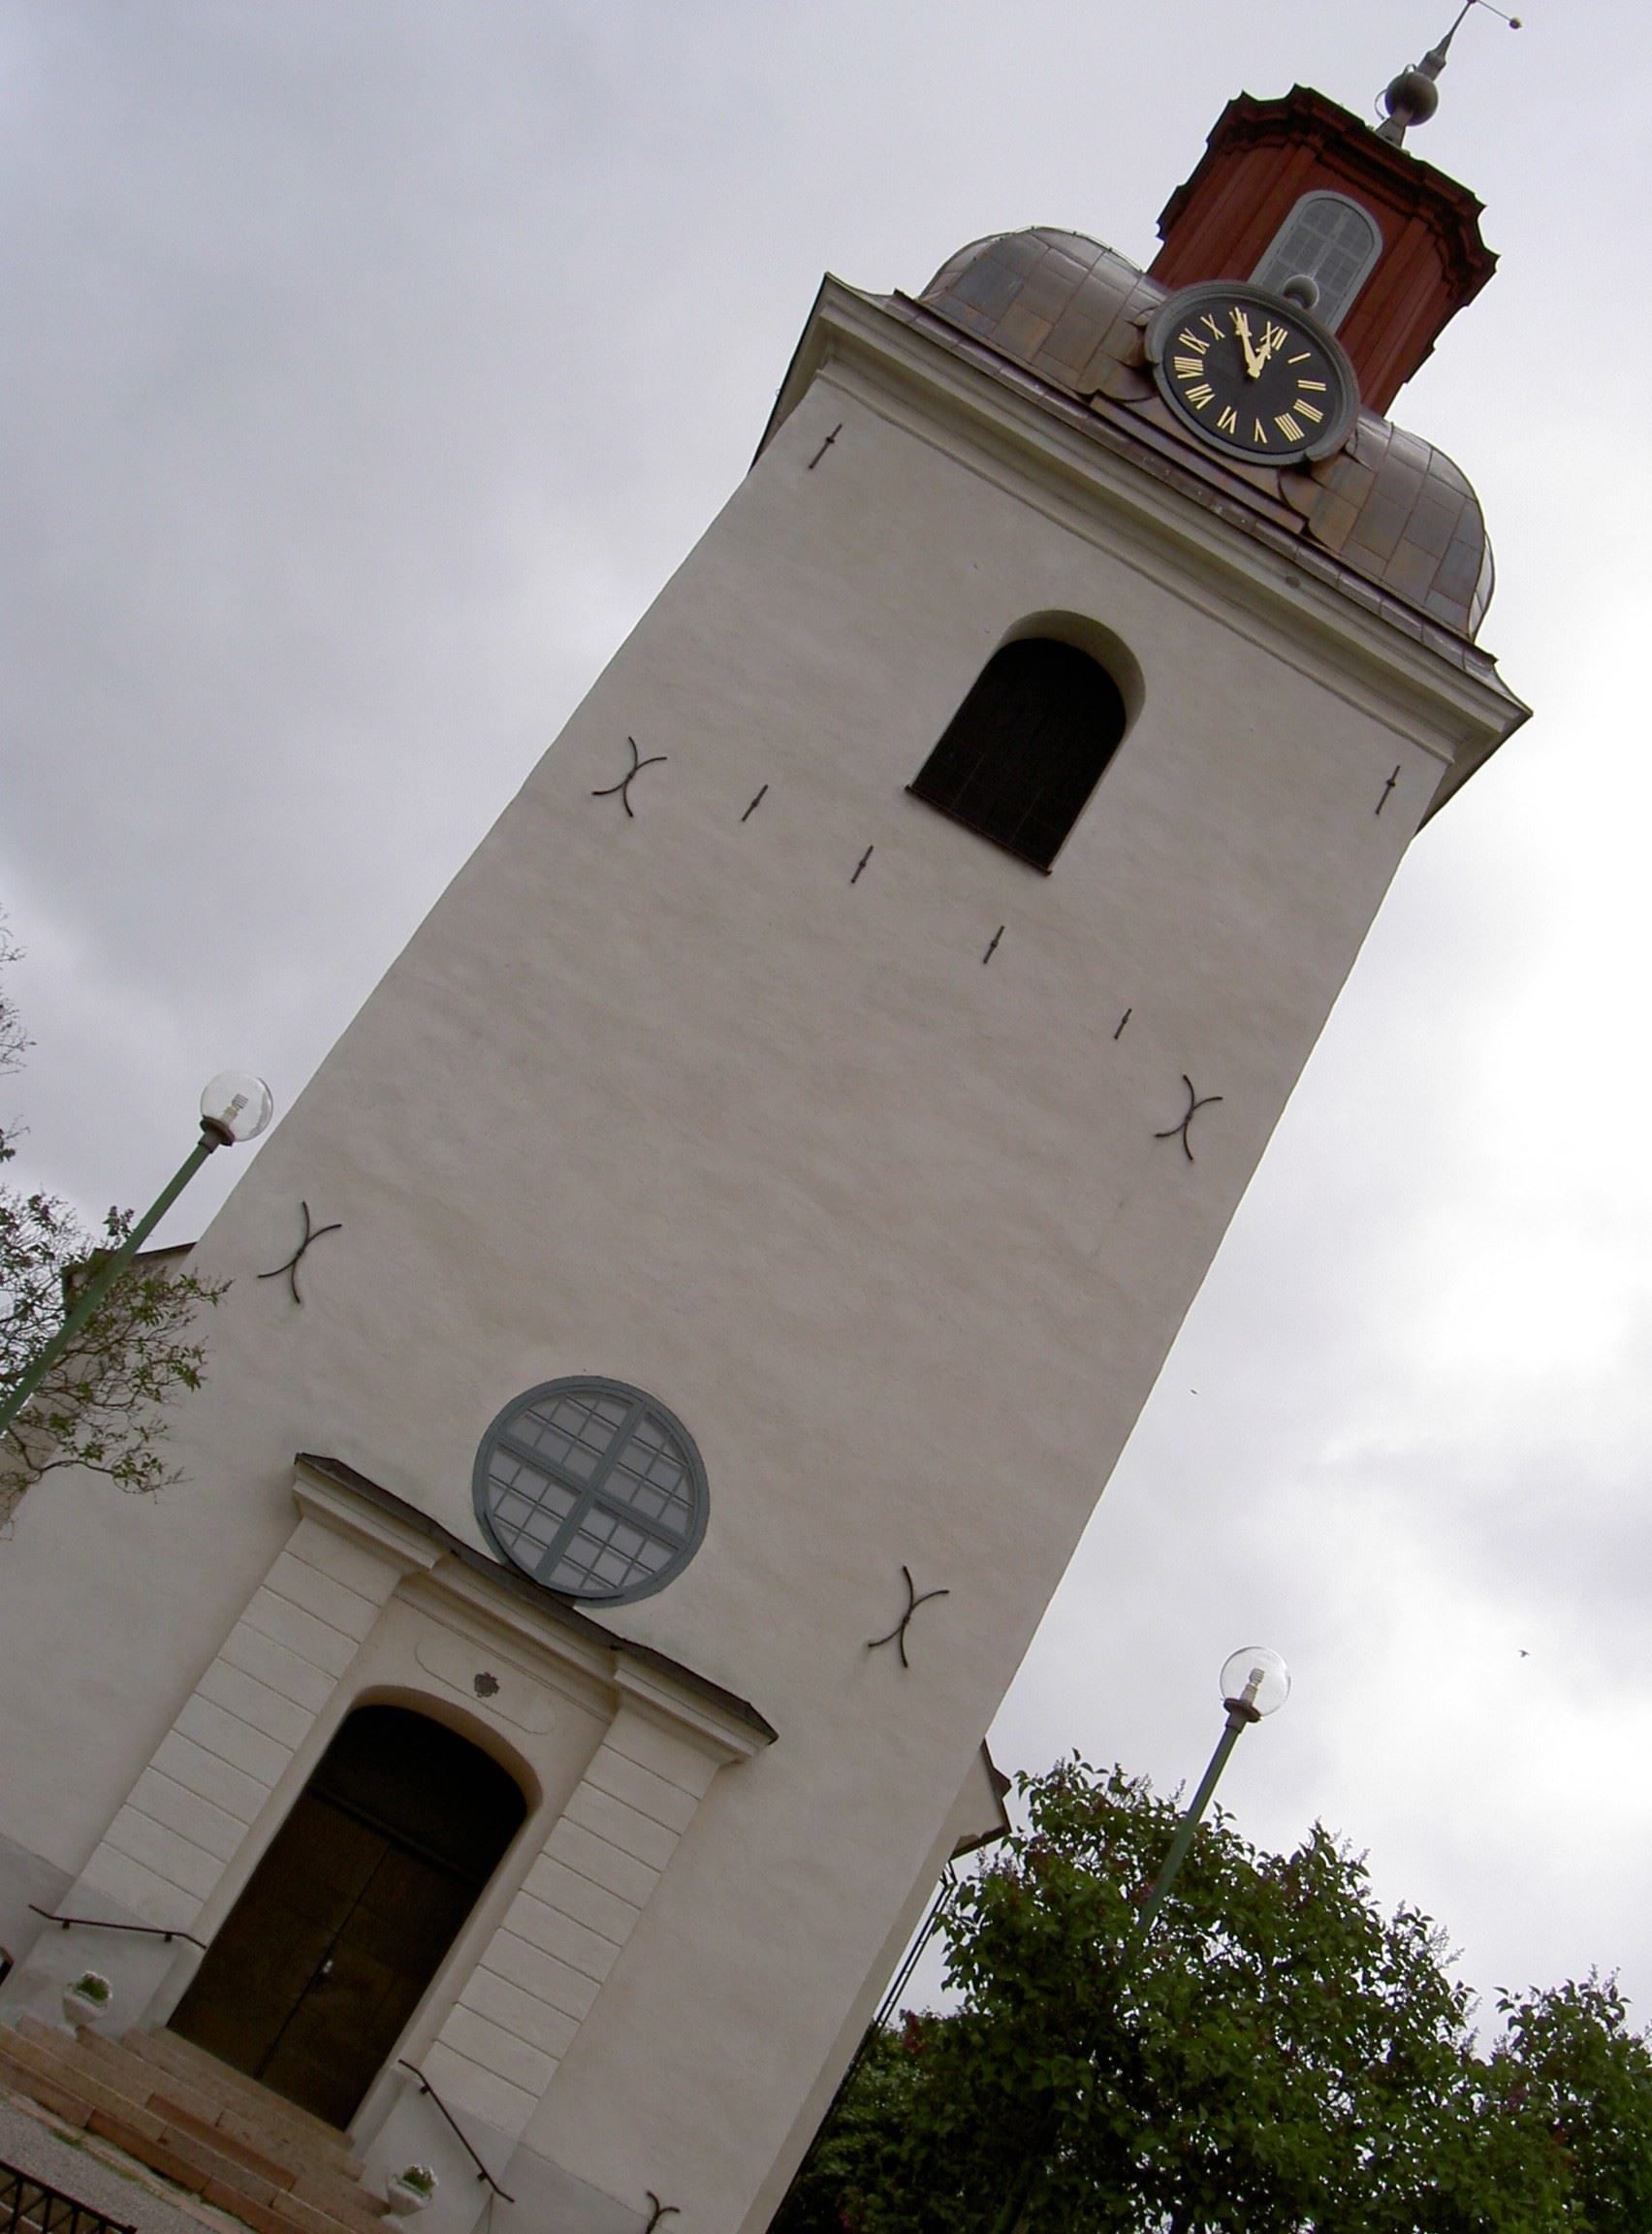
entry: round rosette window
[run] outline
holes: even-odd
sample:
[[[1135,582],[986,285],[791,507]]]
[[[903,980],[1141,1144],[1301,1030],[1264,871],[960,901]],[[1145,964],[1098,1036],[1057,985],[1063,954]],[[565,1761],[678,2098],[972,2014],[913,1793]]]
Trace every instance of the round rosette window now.
[[[706,1527],[705,1470],[691,1437],[669,1410],[642,1390],[615,1381],[571,1377],[548,1383],[516,1399],[497,1416],[483,1440],[474,1473],[474,1502],[483,1531],[503,1557],[554,1590],[587,1601],[625,1602],[648,1595],[673,1580],[696,1551]]]

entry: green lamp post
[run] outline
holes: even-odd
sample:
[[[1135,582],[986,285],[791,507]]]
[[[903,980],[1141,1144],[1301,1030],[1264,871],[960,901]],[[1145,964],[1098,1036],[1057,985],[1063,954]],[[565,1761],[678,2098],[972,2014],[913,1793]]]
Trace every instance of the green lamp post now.
[[[1114,1992],[1125,1983],[1144,1950],[1150,1931],[1184,1865],[1197,1828],[1241,1733],[1279,1708],[1290,1694],[1290,1676],[1283,1658],[1268,1647],[1247,1646],[1229,1656],[1221,1671],[1220,1685],[1226,1713],[1223,1732],[1198,1788],[1179,1821],[1175,1835],[1114,1973]],[[993,2234],[1027,2234],[1029,2202],[1044,2160],[1042,2151],[1034,2150],[1014,2179],[993,2226]]]
[[[1227,1721],[1199,1787],[1181,1819],[1171,1844],[1121,1962],[1118,1978],[1125,1979],[1140,1956],[1152,1928],[1185,1862],[1194,1835],[1241,1733],[1283,1706],[1290,1691],[1290,1676],[1283,1657],[1266,1647],[1250,1646],[1233,1653],[1223,1667],[1220,1681]]]
[[[124,1273],[143,1242],[215,1149],[253,1139],[266,1131],[273,1112],[273,1099],[266,1081],[246,1073],[227,1071],[212,1078],[201,1099],[201,1136],[181,1166],[115,1251],[89,1277],[59,1326],[0,1401],[0,1436],[6,1432]]]

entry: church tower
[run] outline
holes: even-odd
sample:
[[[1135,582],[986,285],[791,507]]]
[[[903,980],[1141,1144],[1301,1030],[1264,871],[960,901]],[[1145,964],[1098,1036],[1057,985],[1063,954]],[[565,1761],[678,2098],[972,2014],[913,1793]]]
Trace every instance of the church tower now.
[[[175,1414],[176,1485],[151,1508],[57,1477],[19,1509],[0,1622],[0,1930],[27,1954],[0,1995],[8,2071],[88,1963],[112,1981],[111,2008],[67,2056],[155,2054],[209,2102],[214,2067],[349,2134],[369,2187],[413,2161],[438,2170],[429,2229],[616,2234],[762,2234],[943,1864],[1002,1823],[984,1737],[1414,834],[1526,717],[1476,640],[1492,577],[1479,505],[1451,461],[1385,417],[1395,394],[1492,271],[1470,195],[1383,130],[1303,88],[1230,105],[1167,210],[1150,271],[1077,234],[1037,228],[973,242],[914,296],[823,283],[749,472],[392,968],[196,1248],[195,1268],[235,1285],[210,1326],[210,1381]],[[258,2224],[326,2234],[277,2198]]]

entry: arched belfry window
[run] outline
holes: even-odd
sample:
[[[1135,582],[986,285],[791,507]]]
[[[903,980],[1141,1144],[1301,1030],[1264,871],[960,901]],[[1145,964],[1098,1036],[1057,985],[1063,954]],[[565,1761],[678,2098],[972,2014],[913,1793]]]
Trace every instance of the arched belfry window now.
[[[1324,328],[1337,329],[1381,254],[1383,239],[1375,218],[1360,205],[1345,195],[1318,190],[1301,197],[1289,213],[1253,274],[1254,283],[1276,294],[1294,276],[1307,275],[1319,290],[1312,313]]]
[[[1004,645],[989,660],[909,788],[916,796],[1032,864],[1047,870],[1071,829],[1125,732],[1125,701],[1112,676],[1093,657],[1068,643],[1032,636]]]

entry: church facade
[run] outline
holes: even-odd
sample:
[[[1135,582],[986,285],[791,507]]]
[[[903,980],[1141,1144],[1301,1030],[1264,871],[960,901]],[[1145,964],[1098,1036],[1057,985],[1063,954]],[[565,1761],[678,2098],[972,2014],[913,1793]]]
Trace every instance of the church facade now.
[[[1306,90],[1229,106],[1146,271],[1083,237],[1039,229],[974,242],[913,298],[823,285],[750,471],[370,998],[196,1247],[194,1268],[234,1285],[211,1326],[210,1379],[171,1428],[179,1484],[149,1505],[68,1476],[25,1498],[7,1547],[0,1642],[0,1930],[21,1959],[0,1992],[0,2020],[36,2038],[88,1964],[112,1987],[93,2033],[175,2038],[349,2137],[369,2192],[409,2162],[436,2168],[431,2234],[497,2223],[592,2234],[762,2234],[946,1860],[1003,1822],[984,1737],[1414,831],[1526,716],[1475,640],[1491,584],[1479,506],[1454,465],[1384,416],[1396,390],[1491,271],[1473,198],[1399,144]],[[289,1278],[258,1279],[327,1224]]]

